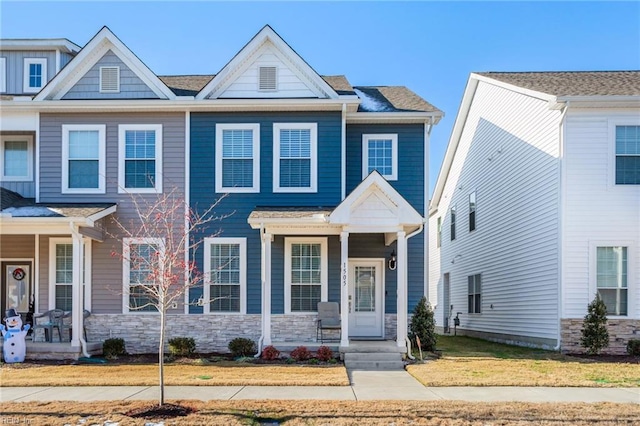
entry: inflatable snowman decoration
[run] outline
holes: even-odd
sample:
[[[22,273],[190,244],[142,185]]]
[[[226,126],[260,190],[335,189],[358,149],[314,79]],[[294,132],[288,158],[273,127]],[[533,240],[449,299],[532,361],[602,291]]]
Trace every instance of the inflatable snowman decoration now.
[[[22,325],[22,320],[19,314],[13,308],[6,310],[6,316],[4,320],[6,325],[0,325],[0,330],[3,337],[3,349],[4,361],[7,363],[15,363],[24,362],[26,353],[25,337],[30,327],[27,323],[23,329]]]

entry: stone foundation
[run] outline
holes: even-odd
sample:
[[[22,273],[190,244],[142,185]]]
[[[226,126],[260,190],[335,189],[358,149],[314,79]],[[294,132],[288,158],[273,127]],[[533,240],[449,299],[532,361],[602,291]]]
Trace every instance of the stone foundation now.
[[[385,340],[395,340],[397,336],[397,314],[385,314],[385,319],[384,330],[385,334],[384,336]],[[410,322],[411,315],[409,316],[408,324]]]
[[[631,339],[640,339],[640,320],[626,319],[608,319],[607,325],[609,336],[609,347],[602,350],[601,354],[620,355],[626,355],[626,350],[627,342]],[[586,349],[580,345],[580,340],[582,333],[584,318],[577,319],[562,319],[561,324],[562,352],[569,353],[586,353]]]

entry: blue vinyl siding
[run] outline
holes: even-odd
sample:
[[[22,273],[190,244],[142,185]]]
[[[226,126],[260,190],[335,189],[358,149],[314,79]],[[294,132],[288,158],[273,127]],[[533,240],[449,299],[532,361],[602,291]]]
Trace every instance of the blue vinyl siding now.
[[[222,200],[215,210],[216,214],[231,215],[221,222],[214,222],[199,237],[208,236],[219,231],[219,237],[247,237],[247,314],[261,313],[260,242],[259,231],[251,229],[247,222],[248,215],[257,207],[292,207],[297,206],[322,207],[334,207],[339,205],[341,192],[341,115],[337,112],[321,113],[191,113],[191,188],[190,199],[193,206],[200,211],[204,210],[220,196],[215,193],[215,123],[260,123],[260,193],[232,193]],[[313,194],[297,193],[273,193],[273,123],[318,123],[318,192]],[[284,237],[278,236],[272,244],[272,313],[284,313],[284,281],[283,277],[284,259]],[[329,288],[332,295],[332,281],[339,282],[339,241],[332,236],[329,241],[330,253],[329,257],[330,281]],[[199,269],[203,264],[201,248],[194,256]],[[197,300],[201,293],[201,289],[192,289],[189,300]],[[201,307],[191,306],[190,313],[203,312]],[[330,296],[332,300],[339,300],[339,287],[338,297]]]

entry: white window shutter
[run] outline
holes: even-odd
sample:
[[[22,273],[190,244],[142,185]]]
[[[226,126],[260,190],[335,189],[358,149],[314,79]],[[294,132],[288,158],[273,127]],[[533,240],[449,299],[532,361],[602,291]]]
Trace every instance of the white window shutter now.
[[[112,66],[108,67],[100,67],[100,93],[116,93],[120,92],[120,68],[116,66]]]

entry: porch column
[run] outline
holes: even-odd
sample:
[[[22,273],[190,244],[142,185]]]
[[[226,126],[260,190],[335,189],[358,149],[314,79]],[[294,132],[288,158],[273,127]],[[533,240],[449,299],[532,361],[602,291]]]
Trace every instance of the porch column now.
[[[80,347],[80,339],[83,328],[83,294],[82,275],[83,255],[83,238],[78,232],[72,232],[72,252],[73,256],[72,265],[72,315],[71,313],[72,326],[71,345],[75,347]]]
[[[273,235],[269,233],[263,233],[262,238],[262,298],[262,324],[263,344],[267,346],[272,344],[271,339],[271,244],[273,239]]]
[[[349,331],[348,323],[350,307],[349,297],[348,276],[349,271],[348,260],[349,256],[348,247],[349,232],[341,232],[340,236],[341,244],[341,309],[340,307],[341,315],[341,338],[340,347],[349,347],[348,329]]]
[[[397,347],[405,347],[406,345],[405,341],[407,336],[407,311],[408,307],[407,298],[407,269],[408,265],[407,258],[407,245],[406,234],[403,230],[397,233],[397,319]]]

